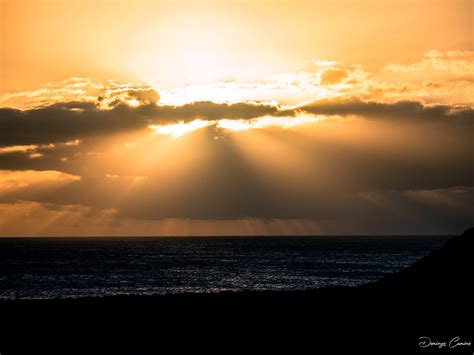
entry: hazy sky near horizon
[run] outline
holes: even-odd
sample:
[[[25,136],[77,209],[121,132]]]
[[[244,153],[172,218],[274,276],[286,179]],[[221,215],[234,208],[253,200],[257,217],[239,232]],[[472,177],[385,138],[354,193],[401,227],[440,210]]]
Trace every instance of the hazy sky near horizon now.
[[[474,224],[474,109],[473,1],[467,0],[410,1],[340,0],[332,1],[248,0],[106,1],[0,0],[0,236],[45,235],[250,235],[315,234],[420,234],[457,233]]]

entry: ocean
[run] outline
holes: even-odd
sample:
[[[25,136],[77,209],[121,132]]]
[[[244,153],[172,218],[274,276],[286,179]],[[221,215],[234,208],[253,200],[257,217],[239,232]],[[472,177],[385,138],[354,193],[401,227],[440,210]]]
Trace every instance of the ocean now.
[[[396,272],[408,266],[442,245],[449,238],[445,236],[382,236],[318,237],[233,237],[141,238],[0,238],[0,299],[13,299],[17,293],[20,298],[30,299],[73,298],[89,296],[169,294],[188,292],[200,293],[206,292],[262,290],[300,290],[333,286],[354,286],[380,279],[386,274]]]

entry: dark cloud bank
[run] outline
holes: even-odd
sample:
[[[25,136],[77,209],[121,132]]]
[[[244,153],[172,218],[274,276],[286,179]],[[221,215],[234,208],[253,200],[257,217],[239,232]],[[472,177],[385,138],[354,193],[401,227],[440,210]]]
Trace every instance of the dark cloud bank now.
[[[82,176],[82,180],[59,188],[54,193],[24,190],[3,197],[2,201],[31,200],[57,204],[82,204],[99,208],[117,208],[119,216],[148,219],[173,218],[228,219],[251,217],[266,218],[301,218],[328,221],[350,220],[362,230],[385,230],[397,233],[412,231],[453,232],[474,224],[474,215],[471,207],[474,203],[473,110],[469,108],[456,108],[445,105],[425,106],[417,102],[382,103],[349,99],[319,101],[289,110],[283,110],[271,105],[246,103],[222,104],[199,102],[177,107],[148,104],[135,108],[120,104],[109,110],[99,110],[94,104],[71,102],[33,110],[0,109],[0,146],[62,142],[73,139],[84,139],[84,143],[77,146],[63,146],[47,151],[42,159],[32,159],[22,152],[0,155],[0,169],[58,170]],[[383,121],[389,125],[385,130],[396,133],[386,140],[383,131],[370,142],[349,141],[343,137],[331,140],[323,134],[312,136],[280,129],[269,129],[259,133],[278,144],[287,145],[304,156],[302,168],[293,170],[283,162],[285,157],[263,156],[261,161],[275,159],[279,168],[263,173],[255,168],[228,137],[214,140],[216,127],[208,127],[184,139],[192,140],[194,135],[207,142],[212,152],[204,168],[187,171],[177,178],[172,168],[167,172],[160,168],[160,161],[152,161],[144,171],[126,163],[118,172],[99,167],[87,171],[88,153],[109,134],[143,129],[149,125],[196,119],[250,119],[265,115],[292,116],[299,112],[321,115],[359,116],[376,125]],[[125,180],[105,178],[106,172],[121,175],[145,175],[149,178],[137,185],[120,202],[115,196],[124,189]],[[416,130],[417,139],[405,138],[403,131],[395,132],[403,127]],[[62,156],[70,157],[67,162],[58,162]],[[199,150],[188,153],[199,157]]]
[[[429,123],[446,123],[460,125],[469,125],[471,129],[474,121],[474,110],[470,108],[455,108],[445,105],[425,106],[418,102],[407,101],[395,103],[366,102],[356,99],[347,100],[324,100],[291,109],[280,109],[276,106],[254,103],[221,104],[210,102],[197,102],[180,106],[158,106],[147,101],[141,106],[134,108],[124,104],[119,104],[108,110],[99,109],[94,103],[70,102],[52,105],[48,107],[21,111],[9,108],[0,108],[0,146],[27,144],[41,144],[109,134],[143,128],[151,124],[165,124],[180,121],[190,121],[197,118],[209,120],[225,119],[251,119],[266,115],[273,116],[294,116],[298,111],[321,115],[356,115],[373,119],[385,119],[428,122]]]
[[[0,146],[27,144],[37,144],[93,137],[144,128],[151,124],[166,124],[181,121],[191,121],[197,118],[209,120],[214,120],[225,117],[231,119],[249,119],[267,115],[279,115],[280,112],[277,107],[268,105],[244,103],[228,104],[220,104],[209,102],[198,102],[180,106],[158,106],[154,104],[145,104],[135,108],[129,106],[125,104],[120,104],[109,110],[99,109],[94,103],[74,102],[56,104],[48,107],[23,111],[15,109],[6,108],[0,109]]]

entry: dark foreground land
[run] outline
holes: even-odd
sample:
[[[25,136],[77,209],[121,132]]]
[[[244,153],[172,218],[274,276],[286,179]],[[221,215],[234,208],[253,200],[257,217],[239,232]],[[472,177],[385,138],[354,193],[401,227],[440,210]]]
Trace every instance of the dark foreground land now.
[[[171,295],[167,296],[121,296],[64,300],[12,301],[0,302],[0,354],[32,353],[133,354],[156,353],[244,353],[265,352],[328,354],[362,354],[366,353],[389,354],[474,354],[473,307],[474,227],[460,235],[448,240],[444,246],[408,268],[375,283],[353,288],[328,288],[297,292],[263,292]]]

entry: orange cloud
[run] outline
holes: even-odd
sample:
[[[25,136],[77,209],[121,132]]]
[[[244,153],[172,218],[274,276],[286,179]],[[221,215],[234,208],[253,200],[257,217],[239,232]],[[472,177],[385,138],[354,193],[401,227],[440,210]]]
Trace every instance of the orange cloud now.
[[[347,78],[348,74],[346,70],[342,69],[334,68],[329,68],[323,70],[320,75],[320,84],[323,85],[330,85],[339,83],[343,81],[343,79]]]
[[[248,218],[233,220],[209,220],[168,218],[160,220],[144,220],[129,218],[120,218],[113,209],[105,210],[95,209],[82,205],[58,205],[23,201],[14,203],[0,203],[0,236],[7,236],[103,236],[192,236],[233,236],[238,235],[247,236],[288,235],[313,235],[322,233],[319,221],[300,219],[270,219]],[[25,216],[28,216],[28,223],[23,223]],[[80,230],[76,226],[81,226]]]
[[[401,73],[406,73],[432,75],[439,73],[446,75],[450,75],[454,74],[464,76],[468,76],[473,77],[474,69],[474,51],[449,51],[443,52],[436,50],[431,50],[426,53],[421,61],[406,65],[398,64],[390,64],[385,67],[386,71]]]
[[[57,83],[49,83],[43,88],[37,90],[12,93],[7,93],[0,95],[0,107],[12,107],[20,109],[29,109],[49,106],[70,101],[79,102],[89,102],[96,103],[103,109],[109,109],[121,103],[128,104],[134,106],[150,104],[154,104],[158,102],[160,97],[156,90],[146,85],[130,82],[123,82],[112,80],[102,80],[91,78],[73,77]]]
[[[34,151],[40,147],[37,145],[18,145],[14,146],[0,147],[0,154],[7,154],[20,152],[23,153],[27,152]]]
[[[0,170],[0,196],[20,190],[49,186],[59,185],[81,180],[79,176],[72,175],[52,170],[41,171],[27,170],[18,171],[6,170]]]

